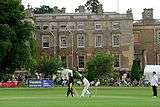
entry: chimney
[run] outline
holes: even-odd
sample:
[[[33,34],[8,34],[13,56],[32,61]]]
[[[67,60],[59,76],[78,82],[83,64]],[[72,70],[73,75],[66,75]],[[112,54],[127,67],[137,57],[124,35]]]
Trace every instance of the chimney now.
[[[57,13],[58,13],[58,7],[56,6],[53,7],[54,11],[52,12]]]
[[[131,8],[127,10],[126,13],[128,18],[132,18],[133,20],[133,16],[132,9]]]
[[[66,11],[66,8],[63,7],[61,10],[61,11],[63,15]]]
[[[79,7],[79,13],[85,13],[85,6],[81,5]]]
[[[153,14],[153,8],[145,9],[147,8],[145,8],[142,13],[142,16],[143,24],[148,25],[149,24],[153,24],[154,23]]]
[[[102,14],[103,12],[103,6],[104,5],[100,4],[98,6],[98,14]]]
[[[24,11],[26,12],[26,16],[30,18],[33,18],[34,14],[33,16],[34,12],[33,14],[31,5],[28,4],[27,6],[28,8]]]
[[[153,18],[153,8],[145,9],[147,8],[145,8],[142,13],[142,16],[143,20],[152,20]]]

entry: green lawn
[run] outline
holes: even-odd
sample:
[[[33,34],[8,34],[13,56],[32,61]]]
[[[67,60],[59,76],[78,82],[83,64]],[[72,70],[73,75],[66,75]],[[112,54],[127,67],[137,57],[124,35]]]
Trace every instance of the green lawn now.
[[[131,88],[126,87],[112,88],[104,87],[100,87],[96,89],[91,87],[90,91],[92,92],[92,96],[91,98],[87,97],[82,98],[75,96],[74,98],[70,97],[67,98],[65,95],[66,91],[66,88],[59,88],[55,87],[57,88],[42,89],[22,88],[0,88],[0,107],[160,107],[160,98],[152,98],[151,92],[151,88],[135,88],[131,87]],[[76,88],[76,89],[80,95],[82,88],[78,87],[80,88]],[[158,89],[158,92],[160,96],[160,89]]]

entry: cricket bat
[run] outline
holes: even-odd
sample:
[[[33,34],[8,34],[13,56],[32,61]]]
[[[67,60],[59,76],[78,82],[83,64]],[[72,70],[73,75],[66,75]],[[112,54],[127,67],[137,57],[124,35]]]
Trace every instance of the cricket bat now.
[[[74,71],[81,77],[82,77],[82,73],[81,75],[78,71]]]

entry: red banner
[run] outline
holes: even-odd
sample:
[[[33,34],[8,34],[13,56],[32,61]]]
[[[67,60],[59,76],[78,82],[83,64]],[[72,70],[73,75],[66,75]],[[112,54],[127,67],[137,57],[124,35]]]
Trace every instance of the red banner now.
[[[9,81],[5,82],[0,82],[0,87],[17,87],[18,83],[18,81]]]

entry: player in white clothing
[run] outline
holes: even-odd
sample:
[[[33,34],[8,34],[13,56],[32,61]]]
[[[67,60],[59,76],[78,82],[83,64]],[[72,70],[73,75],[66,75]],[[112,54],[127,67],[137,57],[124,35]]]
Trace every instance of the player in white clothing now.
[[[151,84],[153,92],[153,98],[156,98],[157,96],[157,92],[158,82],[158,78],[155,71],[154,73],[153,71],[153,75],[151,79]]]
[[[88,89],[90,85],[89,81],[83,76],[81,76],[81,77],[84,87],[82,91],[81,97],[84,97],[85,94],[88,94],[90,97],[91,94],[88,90]]]

